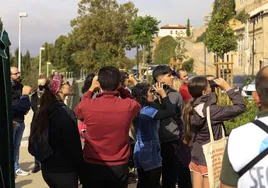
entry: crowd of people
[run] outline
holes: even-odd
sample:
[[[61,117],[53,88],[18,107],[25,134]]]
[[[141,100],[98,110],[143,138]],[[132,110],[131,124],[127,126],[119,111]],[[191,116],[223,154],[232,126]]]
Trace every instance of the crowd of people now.
[[[19,167],[19,148],[25,126],[24,117],[31,107],[34,113],[30,131],[28,151],[34,156],[34,166],[32,174],[42,170],[42,176],[50,188],[77,188],[79,183],[85,188],[102,188],[106,187],[123,188],[128,188],[131,167],[137,169],[137,188],[175,188],[177,184],[179,188],[209,188],[208,169],[202,146],[210,142],[210,137],[207,119],[207,107],[210,107],[210,116],[213,135],[215,140],[220,140],[225,133],[224,121],[232,119],[246,111],[246,105],[239,89],[231,87],[224,79],[211,77],[197,76],[189,80],[187,71],[180,69],[176,71],[165,65],[159,65],[152,71],[153,83],[144,82],[140,83],[131,75],[125,72],[120,72],[117,68],[110,66],[101,68],[97,74],[91,74],[86,78],[82,91],[83,95],[80,102],[72,112],[63,101],[72,93],[70,84],[61,74],[55,73],[48,78],[41,75],[38,80],[38,89],[31,95],[31,87],[21,85],[20,80],[20,74],[17,68],[11,67],[14,146],[14,173],[19,176],[30,174]],[[267,150],[267,134],[253,125],[262,123],[267,133],[267,124],[268,92],[268,67],[264,67],[258,74],[256,80],[256,92],[253,92],[253,97],[261,110],[258,115],[259,121],[255,121],[232,131],[223,160],[221,177],[222,187],[250,187],[250,185],[266,185],[259,170],[247,165],[252,159]],[[213,90],[215,85],[226,92],[232,102],[229,106],[217,106],[217,96]],[[268,165],[266,155],[261,160],[261,168]],[[263,173],[267,174],[265,168]]]

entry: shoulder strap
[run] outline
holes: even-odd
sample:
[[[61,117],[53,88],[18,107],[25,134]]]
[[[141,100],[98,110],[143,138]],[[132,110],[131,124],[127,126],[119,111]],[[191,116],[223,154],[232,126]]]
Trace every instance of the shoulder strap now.
[[[266,148],[266,149],[253,159],[245,166],[238,172],[238,175],[241,177],[249,170],[260,161],[266,156],[268,155],[268,148]],[[259,127],[260,128],[267,133],[268,133],[268,126],[259,120],[256,120],[251,123],[253,123]]]

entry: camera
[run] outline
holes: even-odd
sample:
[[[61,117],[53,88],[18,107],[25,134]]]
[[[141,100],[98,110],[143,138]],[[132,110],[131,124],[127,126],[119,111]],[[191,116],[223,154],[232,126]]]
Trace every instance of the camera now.
[[[160,82],[160,85],[165,91],[169,89],[171,87],[169,86],[163,82]],[[154,88],[152,87],[150,90],[151,93],[155,93],[156,92]],[[155,87],[156,87],[156,84],[152,85]]]
[[[219,87],[218,86],[214,80],[219,78],[216,78],[218,77],[214,78],[213,80],[209,80],[210,87],[211,87],[214,92],[215,88]]]
[[[216,81],[213,80],[209,80],[209,83],[211,88],[215,88],[219,86],[214,82]]]

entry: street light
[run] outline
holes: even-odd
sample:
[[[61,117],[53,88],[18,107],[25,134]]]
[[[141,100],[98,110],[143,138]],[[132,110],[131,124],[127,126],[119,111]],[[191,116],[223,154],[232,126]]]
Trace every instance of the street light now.
[[[21,37],[22,23],[22,17],[26,17],[29,15],[26,13],[19,13],[19,42],[18,57],[18,69],[20,73],[21,71]]]
[[[47,62],[47,79],[49,76],[49,65],[51,65],[51,62]]]
[[[41,61],[42,55],[42,51],[46,49],[44,47],[40,47],[40,51],[39,55],[40,53],[39,62],[39,75],[41,75]]]

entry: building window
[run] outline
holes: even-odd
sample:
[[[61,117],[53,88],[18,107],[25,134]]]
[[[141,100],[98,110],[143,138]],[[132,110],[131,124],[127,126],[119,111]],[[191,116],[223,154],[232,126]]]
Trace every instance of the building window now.
[[[172,29],[170,32],[171,36],[173,33]]]

